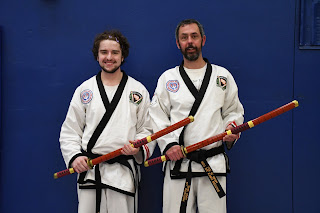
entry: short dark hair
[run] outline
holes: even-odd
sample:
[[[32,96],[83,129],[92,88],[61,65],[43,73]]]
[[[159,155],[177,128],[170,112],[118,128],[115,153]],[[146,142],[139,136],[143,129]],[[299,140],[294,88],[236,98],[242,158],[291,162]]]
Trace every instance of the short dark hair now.
[[[96,60],[98,56],[98,53],[101,41],[106,40],[112,40],[117,42],[120,44],[122,55],[124,58],[125,59],[129,54],[129,48],[130,46],[128,41],[126,37],[118,30],[107,30],[97,35],[94,40],[92,51],[93,55],[95,59]],[[125,60],[122,61],[121,65],[123,64]]]
[[[175,36],[177,41],[179,41],[179,30],[181,26],[183,26],[195,23],[198,27],[200,32],[201,37],[203,38],[204,34],[205,35],[203,26],[200,23],[200,22],[194,19],[184,19],[186,20],[182,20],[177,26],[175,32]]]

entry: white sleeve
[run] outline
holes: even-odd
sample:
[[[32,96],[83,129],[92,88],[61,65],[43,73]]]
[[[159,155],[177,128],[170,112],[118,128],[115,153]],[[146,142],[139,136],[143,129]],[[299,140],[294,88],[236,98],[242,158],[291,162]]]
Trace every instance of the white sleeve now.
[[[150,113],[153,130],[155,132],[159,131],[166,128],[171,125],[170,114],[171,105],[170,102],[170,98],[168,92],[165,87],[164,77],[162,76],[161,76],[158,81],[157,87],[154,94],[150,107]],[[157,143],[159,147],[162,154],[165,150],[167,146],[176,143],[178,146],[178,138],[175,137],[173,133],[169,133],[169,134],[163,136],[157,139]]]
[[[244,116],[244,109],[241,103],[240,102],[238,95],[238,88],[234,79],[230,73],[228,77],[227,91],[225,102],[222,108],[222,119],[223,117],[225,127],[226,127],[231,123],[235,124],[237,126],[242,124],[244,119],[243,114]]]
[[[148,92],[145,88],[143,96],[143,101],[140,103],[137,114],[137,118],[138,118],[136,126],[137,130],[136,139],[141,139],[146,137],[152,134],[152,130],[151,121],[148,109],[149,109],[150,103],[150,97]],[[155,148],[156,144],[155,142],[151,142],[146,144],[141,147],[142,155],[135,156],[136,161],[140,164],[148,159],[152,155]]]
[[[85,127],[85,109],[81,105],[80,94],[77,89],[73,96],[64,122],[62,125],[60,135],[60,146],[61,150],[66,166],[69,167],[71,163],[70,160],[74,160],[73,158],[78,155],[81,155],[81,145],[84,127]]]

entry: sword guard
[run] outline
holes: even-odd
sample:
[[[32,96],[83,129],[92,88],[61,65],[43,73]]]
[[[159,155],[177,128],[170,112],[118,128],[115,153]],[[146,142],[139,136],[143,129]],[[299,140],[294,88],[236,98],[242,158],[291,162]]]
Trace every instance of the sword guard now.
[[[187,154],[185,150],[185,147],[181,145],[180,147],[183,155],[185,156],[183,157],[187,157]]]
[[[92,163],[92,159],[88,159],[87,163],[90,169],[93,169],[94,165]]]

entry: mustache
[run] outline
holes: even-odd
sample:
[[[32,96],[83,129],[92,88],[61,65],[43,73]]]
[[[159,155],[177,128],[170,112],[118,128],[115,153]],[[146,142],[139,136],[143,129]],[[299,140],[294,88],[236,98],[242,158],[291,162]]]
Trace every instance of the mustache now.
[[[186,50],[191,49],[196,49],[198,48],[192,45],[190,45],[186,47]]]

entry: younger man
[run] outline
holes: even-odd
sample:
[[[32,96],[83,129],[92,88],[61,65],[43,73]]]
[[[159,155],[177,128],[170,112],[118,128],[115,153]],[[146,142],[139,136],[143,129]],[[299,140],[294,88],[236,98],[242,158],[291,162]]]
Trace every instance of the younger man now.
[[[137,189],[140,175],[137,163],[141,163],[152,154],[155,144],[150,143],[140,148],[132,148],[129,143],[152,134],[151,130],[148,109],[150,103],[149,94],[145,87],[140,83],[126,74],[120,67],[129,53],[129,44],[126,38],[118,31],[113,30],[101,33],[95,38],[92,51],[95,59],[99,63],[101,70],[98,74],[82,83],[76,90],[71,101],[67,115],[61,129],[60,139],[61,149],[66,165],[75,169],[79,176],[78,183],[79,213],[92,213],[96,212],[107,213],[132,213],[137,212]],[[111,152],[122,147],[122,155],[109,161],[97,165],[90,171],[87,163],[88,157],[92,159]]]

